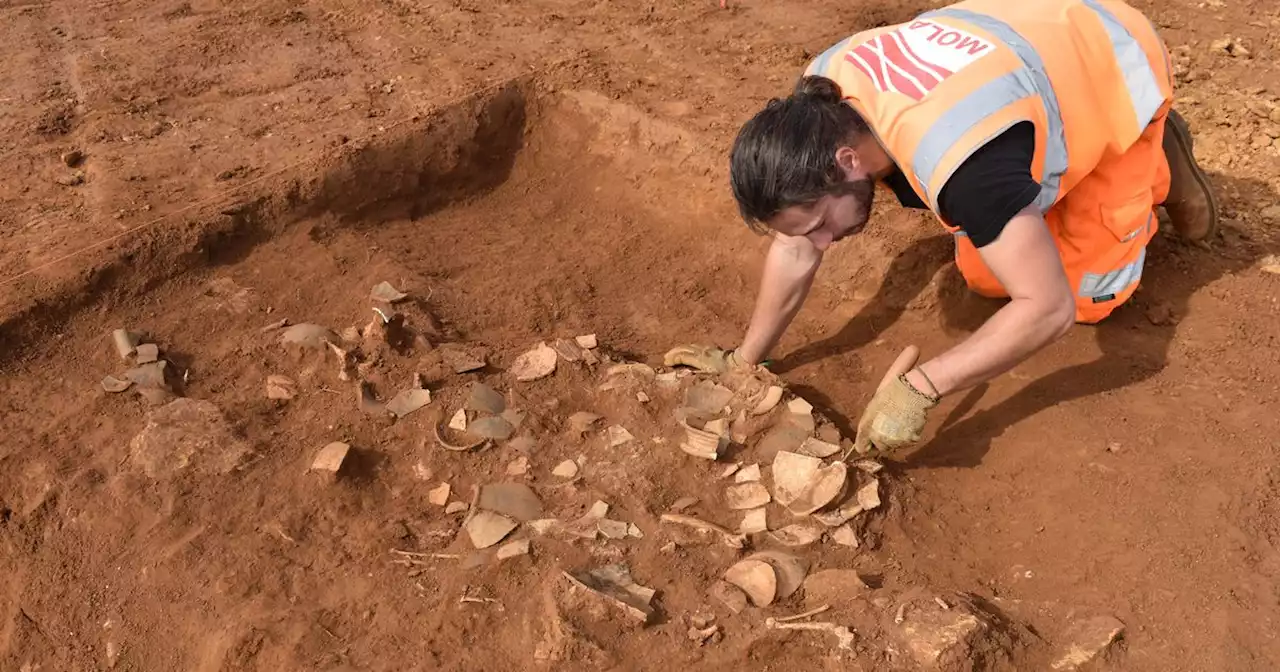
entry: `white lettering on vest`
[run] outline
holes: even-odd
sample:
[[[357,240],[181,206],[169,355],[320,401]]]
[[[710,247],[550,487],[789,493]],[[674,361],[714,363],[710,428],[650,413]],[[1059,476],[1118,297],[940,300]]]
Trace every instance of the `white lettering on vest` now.
[[[954,74],[995,49],[991,42],[966,31],[925,20],[915,20],[899,31],[908,52],[925,66],[945,71],[945,75]]]

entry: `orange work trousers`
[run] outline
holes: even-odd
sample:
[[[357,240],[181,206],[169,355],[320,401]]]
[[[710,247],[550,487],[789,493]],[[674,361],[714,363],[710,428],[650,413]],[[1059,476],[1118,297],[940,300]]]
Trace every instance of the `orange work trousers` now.
[[[1076,299],[1076,322],[1096,323],[1107,317],[1133,294],[1141,278],[1148,244],[1158,229],[1155,207],[1167,199],[1170,183],[1170,172],[1163,150],[1164,127],[1170,105],[1162,107],[1135,144],[1123,153],[1104,156],[1098,165],[1045,214],[1046,222],[1055,242]],[[981,259],[977,249],[966,236],[956,235],[956,263],[970,289],[981,295],[996,298],[1008,298],[1007,292]]]

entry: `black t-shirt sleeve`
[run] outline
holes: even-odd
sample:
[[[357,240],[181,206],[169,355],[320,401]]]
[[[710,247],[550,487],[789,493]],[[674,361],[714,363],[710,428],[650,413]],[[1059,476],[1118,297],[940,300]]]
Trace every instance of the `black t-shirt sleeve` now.
[[[946,183],[938,197],[939,213],[943,220],[962,229],[976,247],[982,247],[996,240],[1009,220],[1038,197],[1041,188],[1030,172],[1035,150],[1034,127],[1030,122],[1020,122],[986,143],[960,165]]]

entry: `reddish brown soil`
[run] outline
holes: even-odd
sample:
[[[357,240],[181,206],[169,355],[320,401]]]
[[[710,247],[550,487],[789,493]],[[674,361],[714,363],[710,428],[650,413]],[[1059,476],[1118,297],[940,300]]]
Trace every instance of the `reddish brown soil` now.
[[[546,380],[514,385],[504,368],[537,341],[594,332],[615,355],[656,364],[667,347],[689,340],[736,344],[750,311],[765,242],[738,223],[725,182],[725,154],[737,126],[769,96],[785,91],[809,56],[850,31],[911,16],[928,2],[705,3],[473,2],[30,2],[0,0],[0,156],[10,168],[0,194],[0,544],[0,670],[481,669],[512,667],[651,669],[674,663],[717,669],[873,669],[898,663],[888,630],[863,630],[856,656],[835,658],[830,637],[767,631],[764,617],[803,611],[803,599],[734,616],[712,605],[705,591],[736,555],[723,545],[661,550],[672,533],[656,519],[678,496],[703,496],[702,515],[731,526],[712,467],[651,439],[668,433],[670,399],[594,392],[598,373],[568,365]],[[1008,655],[979,657],[981,666],[1041,670],[1076,618],[1112,614],[1128,626],[1111,666],[1128,670],[1270,670],[1280,667],[1280,476],[1276,475],[1278,277],[1259,263],[1280,248],[1274,227],[1280,177],[1276,8],[1266,3],[1141,2],[1176,48],[1183,109],[1227,212],[1222,235],[1205,249],[1158,237],[1136,300],[1098,328],[1081,328],[1005,377],[942,405],[926,444],[889,464],[887,508],[870,520],[860,552],[825,543],[803,550],[817,568],[854,567],[885,595],[969,593],[1007,620]],[[884,204],[868,233],[834,250],[809,303],[777,353],[776,372],[848,432],[883,369],[908,342],[933,354],[976,328],[996,304],[967,295],[950,264],[949,241],[929,219]],[[645,539],[574,544],[534,538],[533,556],[468,568],[448,559],[415,578],[391,561],[390,548],[467,554],[459,518],[427,503],[427,490],[445,479],[464,502],[471,486],[503,480],[513,449],[458,455],[437,448],[429,428],[473,379],[515,390],[536,440],[528,476],[551,515],[572,519],[599,498],[646,532]],[[420,371],[437,394],[430,407],[395,423],[360,414],[331,357],[290,355],[259,328],[282,317],[344,328],[370,320],[369,287],[385,279],[416,297],[405,310],[433,344],[460,342],[490,355],[485,372],[453,375],[425,348],[390,354],[372,377],[384,399]],[[188,377],[181,394],[214,403],[255,456],[234,473],[217,474],[202,455],[173,476],[147,477],[129,452],[151,409],[138,396],[104,394],[98,380],[123,368],[109,337],[120,326],[147,332]],[[559,571],[619,560],[658,594],[663,618],[644,629],[556,616]],[[618,450],[564,431],[565,416],[591,409],[632,430],[640,443]],[[305,470],[319,447],[336,439],[356,447],[344,477],[329,485]],[[700,647],[686,638],[688,615],[715,611],[725,639]],[[263,381],[274,372],[298,377],[302,393],[285,405],[266,400]],[[558,487],[550,469],[582,454],[589,465],[577,487]],[[1240,58],[1210,47],[1230,34],[1252,53]],[[74,148],[86,156],[77,169],[59,158]],[[464,591],[499,603],[458,603]]]

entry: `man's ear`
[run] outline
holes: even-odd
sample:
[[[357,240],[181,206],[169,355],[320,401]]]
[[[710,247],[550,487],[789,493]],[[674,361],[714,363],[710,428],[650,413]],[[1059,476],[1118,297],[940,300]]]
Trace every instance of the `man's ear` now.
[[[844,175],[845,181],[853,181],[865,177],[865,172],[862,168],[861,162],[856,151],[851,147],[842,145],[837,148],[835,155],[836,164],[840,167]]]

